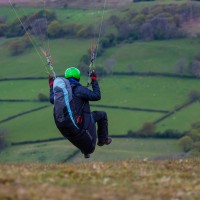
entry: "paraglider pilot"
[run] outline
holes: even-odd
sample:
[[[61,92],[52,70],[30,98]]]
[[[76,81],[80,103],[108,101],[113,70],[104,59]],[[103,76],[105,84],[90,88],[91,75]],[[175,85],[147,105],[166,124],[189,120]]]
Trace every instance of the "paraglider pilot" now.
[[[95,151],[96,141],[98,146],[108,145],[112,142],[112,138],[108,136],[108,121],[106,112],[102,111],[95,111],[91,112],[90,108],[89,101],[97,101],[101,99],[101,95],[100,88],[98,83],[96,75],[93,70],[90,76],[91,80],[92,90],[80,84],[80,72],[76,67],[71,67],[65,70],[65,78],[56,78],[55,80],[49,75],[50,97],[50,101],[54,106],[54,119],[57,127],[63,136],[66,138],[74,145],[84,154],[85,158],[89,158],[91,153]],[[96,122],[97,124],[97,134],[96,131]]]

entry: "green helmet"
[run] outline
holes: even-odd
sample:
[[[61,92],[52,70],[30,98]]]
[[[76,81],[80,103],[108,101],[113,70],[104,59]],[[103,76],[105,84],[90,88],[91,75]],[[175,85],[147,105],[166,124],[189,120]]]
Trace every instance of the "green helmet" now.
[[[78,80],[80,79],[80,72],[77,68],[73,67],[69,67],[71,68],[66,69],[65,74],[65,78],[68,78],[66,79],[70,78],[74,78]]]

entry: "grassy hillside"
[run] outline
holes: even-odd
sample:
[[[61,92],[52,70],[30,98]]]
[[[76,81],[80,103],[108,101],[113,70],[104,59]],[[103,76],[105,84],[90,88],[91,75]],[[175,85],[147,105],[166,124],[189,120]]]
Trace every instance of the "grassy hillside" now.
[[[176,65],[179,60],[184,58],[189,63],[195,55],[200,52],[199,45],[200,40],[196,39],[180,39],[178,40],[171,40],[157,41],[145,42],[143,41],[139,42],[135,42],[131,44],[123,44],[116,48],[116,47],[108,49],[103,56],[99,58],[99,65],[102,65],[107,58],[111,58],[115,60],[116,64],[113,70],[119,72],[130,71],[127,65],[132,65],[132,70],[134,71],[145,72],[143,71],[164,72],[175,73]]]
[[[1,152],[0,157],[0,163],[49,163],[77,162],[82,163],[94,161],[112,161],[128,159],[153,159],[159,157],[165,158],[163,157],[171,158],[175,155],[179,155],[180,151],[176,144],[178,140],[169,139],[165,140],[159,139],[134,139],[128,138],[126,139],[114,138],[112,144],[112,145],[101,147],[97,146],[95,152],[92,154],[90,159],[86,160],[81,153],[82,152],[77,152],[77,150],[69,141],[65,140],[50,142],[46,142],[34,144],[21,145],[17,146],[13,146]],[[57,137],[61,137],[58,133]]]
[[[1,62],[1,68],[2,72],[0,78],[12,77],[43,76],[47,76],[45,66],[46,68],[46,62],[40,52],[40,47],[38,44],[36,47],[39,52],[41,57],[39,57],[37,52],[33,49],[27,51],[23,54],[19,56],[10,56],[8,48],[9,40],[7,40],[4,44],[0,46],[0,49],[2,53],[0,56]],[[75,40],[71,39],[71,40],[60,39],[58,40],[50,41],[51,51],[55,68],[58,74],[63,74],[66,67],[71,66],[76,66],[79,62],[84,52],[86,52],[90,47],[90,40]],[[45,48],[47,44],[46,42],[42,47]]]
[[[107,199],[111,200],[122,199],[153,199],[157,200],[162,199],[174,199],[195,200],[199,199],[200,192],[199,187],[200,170],[199,165],[200,164],[199,160],[157,161],[131,161],[115,162],[109,163],[95,162],[84,164],[83,163],[66,165],[40,165],[34,164],[12,165],[0,165],[0,181],[1,179],[0,196],[1,199],[60,199],[88,199],[92,200],[99,199]]]
[[[195,103],[189,107],[179,112],[174,114],[174,115],[160,123],[156,129],[162,131],[166,129],[166,125],[169,129],[169,126],[171,129],[183,131],[188,130],[191,128],[191,124],[195,123],[194,122],[193,120],[195,119],[198,121],[200,118],[200,113],[196,111],[198,111],[200,107],[200,103],[198,102]]]
[[[175,73],[176,65],[180,59],[185,59],[189,63],[192,59],[199,51],[199,39],[181,39],[179,40],[162,41],[144,42],[136,42],[132,44],[123,44],[107,50],[102,56],[98,57],[97,62],[97,66],[105,68],[105,60],[112,59],[115,61],[114,72],[128,72],[131,70],[141,72],[151,71],[156,72],[164,72]],[[8,46],[9,40],[2,40],[2,44],[0,47],[2,54],[0,55],[1,61],[1,66],[2,72],[0,76],[1,78],[10,77],[39,76],[45,75],[45,70],[44,65],[38,55],[34,50],[34,49],[26,51],[26,53],[16,57],[10,57]],[[50,45],[55,68],[58,74],[62,74],[66,66],[76,65],[79,64],[81,56],[85,54],[90,47],[91,40],[72,40],[60,39],[58,40],[51,40]],[[132,69],[128,69],[128,65],[132,65]],[[43,62],[45,63],[45,61],[42,57]]]
[[[155,109],[170,110],[179,105],[183,103],[188,99],[188,95],[190,91],[194,90],[198,90],[200,83],[198,79],[191,80],[189,79],[167,78],[155,77],[143,77],[121,76],[107,76],[100,81],[100,85],[102,89],[102,100],[98,102],[90,102],[96,104],[101,104],[113,106],[135,107],[144,108]],[[1,99],[37,99],[40,92],[48,96],[49,92],[48,80],[43,80],[7,81],[1,81],[0,87],[2,91],[1,95]],[[86,85],[86,80],[84,77],[81,81],[82,85]],[[159,86],[158,88],[157,82],[159,82]]]
[[[111,76],[103,79],[100,83],[102,91],[102,101],[90,103],[93,105],[101,105],[127,107],[162,110],[170,111],[171,110],[187,101],[189,92],[193,90],[198,90],[200,82],[197,80],[187,80],[166,78],[134,77],[119,77]],[[17,141],[35,139],[41,139],[53,137],[58,133],[55,127],[52,116],[52,105],[51,107],[31,113],[1,124],[1,127],[7,129],[9,137],[13,141]],[[108,113],[109,121],[109,130],[111,134],[127,134],[128,130],[138,130],[146,122],[152,122],[164,115],[161,113],[146,112],[118,109],[92,107],[92,110],[104,110]],[[39,93],[43,93],[48,97],[49,90],[47,80],[39,80],[33,81],[5,81],[0,84],[2,99],[37,99]],[[190,111],[191,115],[187,115],[188,111],[184,111],[172,116],[173,126],[170,120],[166,120],[162,123],[158,125],[158,130],[176,129],[177,130],[189,130],[191,123],[199,120],[199,114],[198,109],[199,105],[198,102],[194,108],[190,107],[186,109]],[[28,103],[20,102],[18,103],[1,103],[1,120],[13,115],[46,105],[51,105],[47,102],[36,102]],[[86,82],[85,79],[81,80],[81,81],[84,86]],[[178,120],[173,120],[178,115]],[[41,118],[42,117],[43,121],[41,124]],[[159,81],[159,88],[157,84]],[[184,126],[181,125],[183,122]]]

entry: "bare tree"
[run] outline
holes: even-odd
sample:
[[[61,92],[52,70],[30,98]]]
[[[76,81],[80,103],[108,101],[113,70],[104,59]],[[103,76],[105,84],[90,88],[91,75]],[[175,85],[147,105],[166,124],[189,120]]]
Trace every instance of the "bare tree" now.
[[[116,63],[116,59],[112,58],[109,58],[105,60],[104,63],[104,64],[106,68],[106,73],[108,74],[112,74],[113,72],[114,67],[115,69]]]
[[[129,72],[133,72],[135,66],[133,64],[129,64],[128,63],[127,68]]]
[[[175,72],[181,74],[182,74],[188,71],[188,63],[186,59],[184,58],[180,58],[177,63],[175,67]]]
[[[196,100],[200,100],[200,91],[192,90],[194,91],[191,91],[188,95],[189,99],[195,101]]]
[[[154,124],[150,122],[146,122],[148,123],[144,123],[142,127],[139,131],[139,133],[143,136],[150,136],[154,133],[155,133],[156,128],[155,124]]]
[[[190,68],[190,72],[194,75],[198,77],[200,76],[200,61],[198,60],[194,60],[192,63],[191,67]]]

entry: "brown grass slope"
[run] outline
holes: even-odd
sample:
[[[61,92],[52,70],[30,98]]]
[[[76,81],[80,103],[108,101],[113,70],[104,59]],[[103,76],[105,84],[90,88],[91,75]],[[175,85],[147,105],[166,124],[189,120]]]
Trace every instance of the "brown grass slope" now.
[[[4,165],[5,164],[0,165],[0,199],[63,199],[99,200],[103,199],[112,200],[138,199],[136,200],[153,199],[157,200],[160,199],[164,200],[171,199],[186,199],[197,200],[200,196],[200,159],[192,160],[151,161],[122,161],[111,163],[93,163],[61,164],[57,165],[53,164],[48,165],[30,164],[14,165],[16,164]]]

